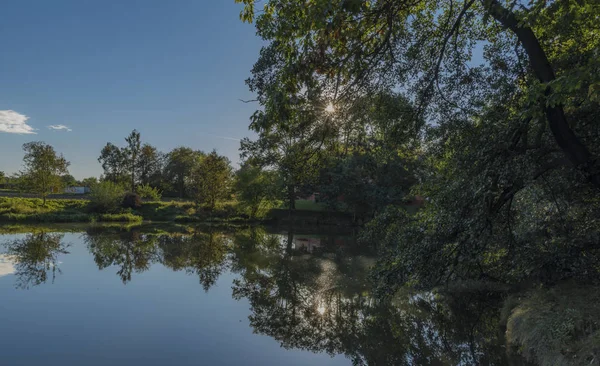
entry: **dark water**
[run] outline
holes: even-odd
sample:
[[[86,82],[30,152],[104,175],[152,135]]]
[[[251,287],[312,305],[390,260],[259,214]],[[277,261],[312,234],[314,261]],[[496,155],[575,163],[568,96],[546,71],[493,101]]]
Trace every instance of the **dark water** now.
[[[337,365],[366,364],[381,365],[504,364],[505,350],[497,327],[498,303],[472,295],[462,295],[443,299],[427,294],[401,294],[387,303],[375,299],[368,281],[369,268],[374,264],[373,250],[357,246],[351,237],[335,235],[276,234],[257,228],[224,232],[216,229],[143,227],[139,228],[82,228],[66,234],[37,228],[26,234],[4,234],[0,239],[0,365]]]

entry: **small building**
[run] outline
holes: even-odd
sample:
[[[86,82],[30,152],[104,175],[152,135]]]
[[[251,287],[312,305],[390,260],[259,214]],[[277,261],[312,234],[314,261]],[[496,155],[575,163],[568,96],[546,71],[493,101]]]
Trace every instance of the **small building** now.
[[[85,194],[90,192],[90,188],[89,187],[77,186],[72,186],[74,187],[69,187],[65,188],[65,193],[70,194]]]

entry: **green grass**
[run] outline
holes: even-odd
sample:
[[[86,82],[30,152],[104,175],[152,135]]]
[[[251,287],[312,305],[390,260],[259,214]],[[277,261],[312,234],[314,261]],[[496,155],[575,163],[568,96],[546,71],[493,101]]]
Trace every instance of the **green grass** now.
[[[0,222],[29,222],[52,223],[70,223],[99,221],[106,222],[138,222],[142,221],[142,217],[128,213],[101,215],[90,212],[87,201],[62,199],[58,200],[47,199],[45,207],[41,199],[33,198],[16,198],[0,197]]]
[[[37,198],[7,197],[0,197],[0,222],[18,223],[23,222],[36,223],[74,223],[79,222],[83,223],[94,222],[126,222],[135,223],[143,221],[161,222],[194,223],[206,222],[217,223],[232,223],[247,222],[249,219],[236,200],[219,202],[213,211],[204,205],[199,207],[192,201],[152,201],[144,202],[140,208],[135,210],[122,210],[108,214],[100,214],[93,211],[89,201],[78,199],[47,199],[45,206],[42,200]],[[297,200],[296,207],[297,211],[314,212],[320,212],[325,211],[325,205],[306,200]]]
[[[123,213],[119,214],[104,214],[97,216],[97,221],[100,222],[128,222],[126,223],[135,222],[141,222],[143,221],[143,217],[138,215],[135,215],[131,213]]]
[[[0,197],[0,221],[17,222],[89,222],[92,218],[87,212],[87,202],[79,200],[47,200],[45,207],[41,199],[31,198],[16,198]]]

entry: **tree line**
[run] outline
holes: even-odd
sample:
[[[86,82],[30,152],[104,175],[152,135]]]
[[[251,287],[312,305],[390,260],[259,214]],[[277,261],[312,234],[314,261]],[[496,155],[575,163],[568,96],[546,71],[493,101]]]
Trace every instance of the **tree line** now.
[[[165,154],[148,143],[142,142],[141,135],[137,130],[133,130],[125,139],[123,146],[118,146],[110,142],[101,150],[98,160],[104,170],[100,178],[90,177],[77,182],[68,172],[69,162],[50,145],[43,142],[32,142],[22,145],[25,152],[22,171],[12,177],[6,177],[2,171],[0,184],[10,187],[39,194],[45,206],[47,197],[52,193],[60,193],[64,187],[79,185],[91,188],[93,195],[97,196],[99,209],[103,211],[109,211],[109,207],[117,204],[127,192],[152,200],[160,200],[163,196],[191,200],[212,210],[223,200],[235,199],[244,210],[253,218],[266,209],[274,206],[280,197],[280,181],[276,172],[266,170],[249,163],[243,164],[241,168],[235,171],[229,159],[219,154],[214,150],[208,153],[187,147],[178,147]]]

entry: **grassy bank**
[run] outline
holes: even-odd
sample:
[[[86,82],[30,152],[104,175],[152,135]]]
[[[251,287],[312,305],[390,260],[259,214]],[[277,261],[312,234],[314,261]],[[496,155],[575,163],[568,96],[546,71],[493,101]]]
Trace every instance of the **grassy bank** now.
[[[0,222],[9,222],[13,223],[24,222],[59,223],[75,223],[80,222],[84,223],[95,222],[140,222],[144,219],[140,216],[130,212],[125,212],[110,214],[99,214],[90,211],[88,201],[64,199],[56,200],[47,200],[46,205],[43,204],[41,199],[33,198],[24,198],[0,197]]]
[[[250,223],[280,223],[290,219],[289,212],[285,209],[272,209],[265,218],[252,220],[245,214],[236,201],[229,201],[221,202],[213,209],[197,205],[193,202],[187,201],[157,201],[143,202],[139,209],[120,209],[116,212],[106,214],[95,212],[90,201],[78,199],[48,199],[45,206],[39,198],[9,197],[0,197],[0,223],[74,223],[111,222],[134,223],[143,221],[181,223]],[[312,225],[324,225],[347,226],[351,224],[347,214],[328,212],[319,204],[309,203],[300,201],[294,215],[293,221],[301,224]]]

